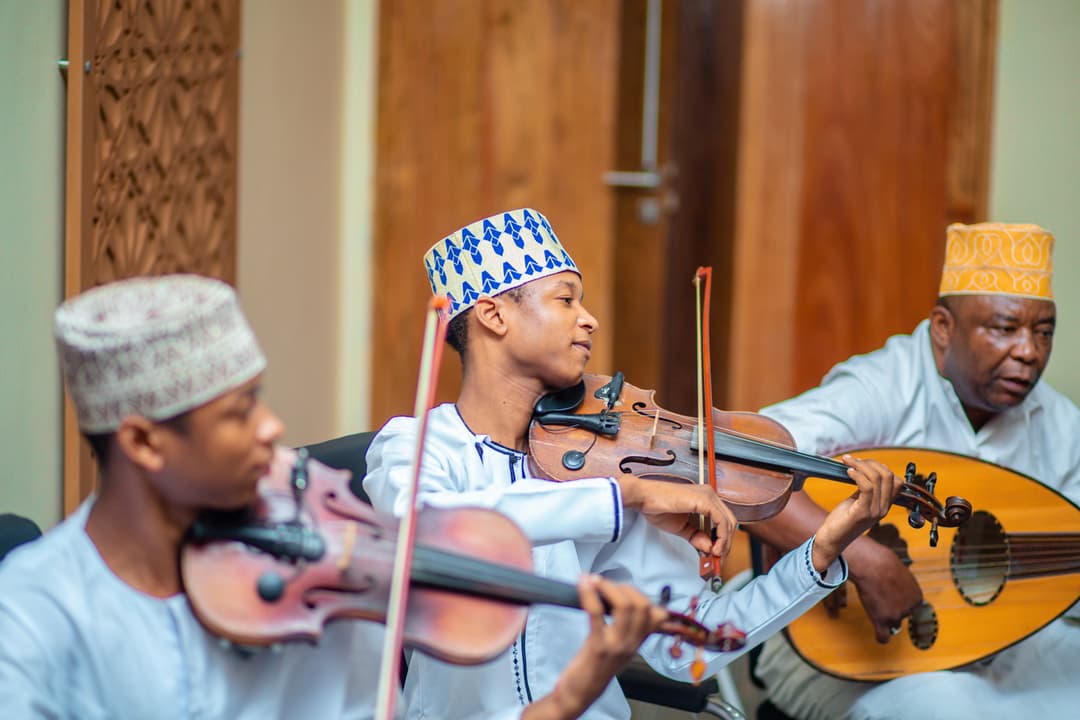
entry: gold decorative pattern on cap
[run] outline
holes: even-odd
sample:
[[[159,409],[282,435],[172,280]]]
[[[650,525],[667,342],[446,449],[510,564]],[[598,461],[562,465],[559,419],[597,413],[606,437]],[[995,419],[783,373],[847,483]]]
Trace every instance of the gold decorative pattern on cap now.
[[[994,294],[1052,300],[1053,296],[1051,286],[1054,237],[1052,233],[1034,224],[985,223],[966,225],[957,223],[949,226],[947,232],[946,256],[938,296],[969,294]]]

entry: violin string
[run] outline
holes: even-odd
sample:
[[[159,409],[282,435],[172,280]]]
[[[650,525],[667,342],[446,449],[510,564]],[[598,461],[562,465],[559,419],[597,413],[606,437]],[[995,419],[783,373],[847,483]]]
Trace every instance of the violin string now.
[[[917,483],[905,482],[898,495],[917,505],[930,516],[936,516],[943,522],[947,516],[946,509],[933,493]],[[804,453],[792,447],[731,428],[716,428],[714,434],[720,433],[739,440],[758,445],[763,445],[784,453],[792,453],[817,460],[826,461],[846,470],[846,466],[833,459],[809,453]],[[699,483],[703,469],[701,465],[705,450],[703,439],[704,430],[702,416],[699,409],[698,425],[689,432],[697,437]],[[677,425],[675,420],[662,416],[658,410],[652,422],[657,423],[661,419]],[[692,461],[680,460],[683,465],[690,466]],[[953,526],[955,522],[947,524],[941,522],[945,526]],[[784,470],[777,470],[777,474],[784,474]]]

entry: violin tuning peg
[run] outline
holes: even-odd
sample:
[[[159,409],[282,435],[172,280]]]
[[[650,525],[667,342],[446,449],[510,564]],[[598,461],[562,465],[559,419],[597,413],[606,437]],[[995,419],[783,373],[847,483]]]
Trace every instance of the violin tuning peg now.
[[[934,517],[931,521],[931,527],[929,537],[930,547],[937,547],[939,538],[938,527],[938,518]]]
[[[937,479],[936,472],[932,472],[926,477],[925,487],[928,493],[933,495]]]
[[[921,529],[925,524],[926,520],[923,518],[919,509],[915,508],[910,511],[908,518],[909,525],[914,529]]]

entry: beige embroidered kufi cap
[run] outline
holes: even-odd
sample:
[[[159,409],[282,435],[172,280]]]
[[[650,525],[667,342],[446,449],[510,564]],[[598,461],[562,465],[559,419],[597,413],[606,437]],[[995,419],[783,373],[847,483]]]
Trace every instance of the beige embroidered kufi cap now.
[[[76,408],[80,430],[91,435],[114,431],[126,415],[135,414],[155,420],[167,419],[197,407],[250,380],[266,367],[266,360],[240,308],[234,289],[221,281],[194,275],[172,275],[119,281],[94,288],[62,304],[55,313],[54,332],[66,383]]]
[[[535,209],[525,208],[499,213],[475,222],[455,232],[436,243],[425,255],[424,264],[433,294],[446,296],[450,302],[449,319],[473,306],[480,297],[493,296],[545,276],[565,271],[580,272],[557,238],[547,218]]]
[[[969,294],[995,294],[1051,300],[1053,296],[1051,287],[1054,234],[1036,225],[1029,224],[981,223],[972,225],[954,224],[948,226],[946,256],[938,296]]]

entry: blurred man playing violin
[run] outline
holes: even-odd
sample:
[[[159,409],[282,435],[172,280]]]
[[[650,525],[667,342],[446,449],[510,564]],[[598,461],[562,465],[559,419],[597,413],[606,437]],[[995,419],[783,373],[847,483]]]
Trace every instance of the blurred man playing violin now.
[[[627,475],[554,483],[530,476],[526,438],[535,403],[546,393],[572,386],[582,378],[598,322],[584,307],[582,277],[544,216],[532,209],[503,212],[467,226],[438,242],[424,260],[433,292],[449,297],[452,317],[447,340],[461,355],[465,374],[457,403],[437,407],[430,414],[420,499],[431,506],[482,505],[500,510],[516,521],[533,542],[536,571],[554,579],[572,579],[585,571],[631,582],[655,598],[666,585],[672,590],[671,610],[684,611],[700,596],[697,618],[711,627],[728,620],[747,632],[747,645],[758,643],[818,601],[847,577],[840,550],[885,513],[900,483],[883,464],[847,459],[859,490],[818,525],[817,534],[781,560],[772,573],[739,593],[716,595],[698,576],[697,550],[724,555],[734,526],[733,516],[708,486],[654,482]],[[589,629],[585,617],[560,608],[532,607],[523,634],[501,658],[481,667],[459,669],[413,653],[405,686],[409,717],[456,718],[475,706],[492,713],[521,706],[550,689]],[[382,429],[369,450],[365,489],[377,508],[402,513],[416,423],[412,418],[394,418]],[[653,636],[640,651],[653,666],[670,677],[689,679],[694,652],[672,658],[667,637]],[[629,718],[629,706],[613,681],[588,711],[589,718]],[[734,654],[705,653],[705,661],[713,670],[733,660]],[[698,528],[697,516],[705,515],[719,528],[715,540]]]
[[[183,537],[202,510],[242,508],[255,498],[257,484],[266,473],[284,426],[258,395],[266,361],[230,287],[209,278],[181,275],[116,282],[91,290],[62,305],[56,313],[55,330],[61,363],[81,430],[95,450],[101,474],[98,493],[43,538],[18,549],[0,563],[0,707],[5,718],[259,718],[370,718],[373,713],[383,626],[354,620],[330,623],[317,646],[291,642],[275,650],[239,650],[224,644],[197,623],[183,589],[178,560]],[[578,583],[590,630],[562,678],[537,702],[500,717],[563,720],[579,716],[665,616],[634,589],[587,576]],[[602,599],[607,602],[613,623],[605,623]],[[477,719],[497,716],[479,711]]]
[[[818,388],[762,411],[790,429],[800,450],[828,455],[874,446],[906,446],[945,450],[977,457],[1021,471],[1080,503],[1080,412],[1073,403],[1040,380],[1050,355],[1057,314],[1050,287],[1053,235],[1035,225],[950,225],[938,303],[911,335],[892,337],[881,350],[834,366]],[[989,661],[961,671],[916,674],[879,685],[843,681],[817,672],[799,658],[781,637],[767,642],[757,669],[775,705],[800,720],[852,718],[984,718],[1024,716],[1064,717],[1074,715],[1080,700],[1074,669],[1080,650],[1080,630],[1060,619]],[[892,549],[862,537],[846,552],[851,578],[882,642],[887,642],[923,596],[916,580]],[[783,513],[751,531],[781,549],[799,544],[819,523],[825,512],[802,493],[795,493]]]

